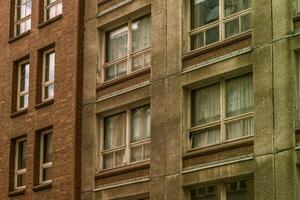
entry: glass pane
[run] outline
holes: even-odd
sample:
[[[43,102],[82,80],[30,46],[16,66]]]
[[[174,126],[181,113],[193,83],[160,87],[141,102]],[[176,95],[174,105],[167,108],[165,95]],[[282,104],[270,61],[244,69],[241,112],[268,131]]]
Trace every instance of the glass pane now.
[[[105,80],[110,80],[115,78],[116,77],[116,73],[115,68],[116,70],[115,66],[116,67],[114,64],[113,66],[106,68],[105,69]]]
[[[203,26],[212,22],[219,20],[219,0],[192,0],[192,23],[191,25],[192,29]]]
[[[127,61],[123,62],[116,64],[117,73],[117,77],[122,76],[127,74]]]
[[[195,189],[191,189],[191,200],[218,200],[220,199],[220,195],[219,188],[218,186],[210,186],[206,187],[203,187]]]
[[[253,185],[253,181],[251,180],[242,180],[244,181],[240,181],[229,183],[227,185],[227,190],[226,188],[227,196],[226,200],[254,200],[254,194]]]
[[[43,169],[42,177],[42,181],[44,181],[51,180],[52,172],[52,168],[51,167]]]
[[[191,133],[192,144],[192,148],[201,147],[209,145],[221,143],[220,142],[221,137],[220,132],[220,127],[218,126],[219,127],[215,127],[198,131],[194,133]]]
[[[52,134],[50,133],[46,134],[44,134],[43,137],[43,163],[47,163],[52,161]]]
[[[45,78],[44,76],[45,82],[51,81],[54,81],[54,77],[55,63],[55,52],[50,52],[52,53],[47,53],[46,56],[45,74]]]
[[[241,11],[247,9],[251,7],[251,0],[225,0],[225,16],[228,16]]]
[[[53,98],[54,96],[54,85],[53,84],[45,87],[44,100]]]
[[[144,67],[150,66],[151,64],[151,53],[145,53],[144,56]]]
[[[114,153],[109,153],[111,154],[107,154],[103,155],[103,168],[106,169],[113,168],[114,162]]]
[[[28,94],[24,95],[19,97],[19,109],[26,108],[28,107]]]
[[[218,84],[210,86],[207,87],[192,91],[191,97],[192,103],[191,101],[192,106],[191,110],[192,116],[192,126],[195,126],[200,125],[219,120],[220,118],[220,86],[221,85]]]
[[[143,160],[143,154],[142,145],[136,147],[132,147],[131,149],[131,151],[130,158],[131,162],[134,162]]]
[[[252,23],[251,25],[252,21],[251,18],[251,14],[247,15],[245,15],[241,17],[241,32],[245,32],[251,29],[252,27]]]
[[[126,114],[124,113],[122,113],[120,114],[105,118],[104,121],[105,128],[104,132],[104,148],[105,150],[109,149],[113,149],[117,147],[119,147],[125,145],[126,127]]]
[[[21,141],[17,143],[18,145],[18,161],[17,168],[18,170],[25,169],[26,167],[26,141]]]
[[[20,92],[27,92],[29,88],[29,64],[22,64],[20,69]]]
[[[226,38],[239,34],[239,18],[237,18],[233,20],[226,23],[225,24],[225,38]]]
[[[133,71],[140,69],[144,67],[144,58],[143,56],[145,55],[141,54],[132,58],[132,65]]]
[[[219,26],[209,29],[205,32],[206,40],[206,45],[208,45],[219,41],[220,37],[219,39]]]
[[[106,34],[106,60],[107,62],[110,61],[120,58],[125,57],[127,54],[128,33],[128,28],[129,27],[125,26],[109,32],[107,33]]]
[[[191,36],[191,50],[193,50],[201,47],[204,46],[204,32],[201,32],[195,35]]]
[[[132,23],[132,52],[136,52],[144,49],[148,47],[150,47],[150,40],[151,40],[150,36],[151,32],[150,25],[150,17],[146,17],[139,19],[139,20]]]
[[[146,144],[144,144],[144,159],[149,159],[150,157],[150,143]]]
[[[252,79],[252,75],[245,75],[247,76],[243,76],[232,79],[226,81],[226,117],[230,117],[250,112],[253,110],[253,92]]]
[[[125,161],[124,163],[125,156],[124,158],[125,154],[125,150],[123,150],[115,152],[115,166],[113,167],[116,167],[124,165]]]
[[[138,108],[134,109],[133,108],[131,115],[131,141],[133,142],[142,140],[146,139],[150,137],[150,107],[149,105]]]
[[[229,140],[243,137],[253,135],[254,131],[253,128],[253,118],[249,118],[245,119],[239,120],[226,124],[226,140]]]
[[[26,178],[25,174],[19,174],[21,175],[17,175],[17,187],[20,187],[25,186],[25,178]]]

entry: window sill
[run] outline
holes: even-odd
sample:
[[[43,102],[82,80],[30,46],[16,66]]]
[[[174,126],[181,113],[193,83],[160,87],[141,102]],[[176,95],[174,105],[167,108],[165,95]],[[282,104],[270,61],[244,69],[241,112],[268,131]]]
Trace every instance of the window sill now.
[[[26,109],[25,109],[18,111],[17,111],[13,113],[11,113],[10,117],[13,118],[15,118],[22,115],[26,114],[28,111],[27,107]]]
[[[51,100],[47,100],[40,103],[36,105],[35,106],[36,109],[39,109],[45,107],[54,103],[54,99],[49,99]]]
[[[29,30],[23,33],[13,37],[8,40],[8,43],[11,43],[26,36],[27,35],[29,35],[31,31],[32,30]]]
[[[19,189],[9,192],[8,195],[9,197],[13,197],[20,196],[25,194],[25,188],[23,189]]]
[[[254,140],[253,136],[245,138],[221,144],[219,144],[212,146],[200,148],[201,149],[190,150],[186,153],[183,155],[183,159],[187,159],[210,154],[219,152],[227,150],[241,147],[246,146],[252,145],[254,144]]]
[[[39,191],[50,189],[52,186],[52,182],[47,182],[49,183],[42,183],[33,187],[32,190],[36,192]]]
[[[109,81],[103,82],[104,83],[98,85],[97,87],[97,91],[103,89],[104,89],[117,84],[120,83],[124,82],[131,79],[142,75],[150,72],[152,68],[148,67],[147,68],[141,69],[131,73],[115,79]]]
[[[252,33],[251,32],[247,32],[247,33],[240,35],[227,39],[224,40],[224,41],[216,43],[216,44],[209,46],[205,48],[205,47],[198,50],[197,49],[189,52],[185,54],[182,58],[183,61],[193,58],[197,56],[202,55],[211,51],[212,51],[223,48],[235,43],[248,39],[252,37]]]
[[[62,14],[61,14],[59,15],[58,15],[50,19],[39,24],[38,27],[40,29],[54,22],[55,21],[56,21],[62,18]]]
[[[112,176],[114,176],[122,174],[127,173],[138,170],[150,168],[150,161],[143,161],[143,162],[132,164],[125,166],[120,167],[112,169],[104,170],[99,172],[95,174],[95,180]]]

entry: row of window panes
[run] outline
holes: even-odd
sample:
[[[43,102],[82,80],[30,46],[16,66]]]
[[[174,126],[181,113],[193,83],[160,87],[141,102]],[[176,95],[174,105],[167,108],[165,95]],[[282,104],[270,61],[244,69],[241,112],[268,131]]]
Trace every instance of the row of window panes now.
[[[56,51],[52,50],[50,51],[44,52],[43,57],[43,68],[42,95],[42,100],[45,101],[53,98],[54,96],[54,82],[55,60],[55,52]],[[18,65],[18,89],[17,110],[20,110],[25,109],[28,107],[29,95],[29,79],[30,65],[28,61],[24,61],[26,62],[20,62]]]
[[[51,131],[48,131],[41,133],[39,145],[40,144],[40,166],[39,183],[43,183],[51,181],[52,163],[52,133]],[[24,138],[16,140],[15,145],[15,166],[14,173],[15,171],[14,180],[14,188],[16,189],[20,189],[25,187],[26,183],[26,142],[27,144],[26,138]]]

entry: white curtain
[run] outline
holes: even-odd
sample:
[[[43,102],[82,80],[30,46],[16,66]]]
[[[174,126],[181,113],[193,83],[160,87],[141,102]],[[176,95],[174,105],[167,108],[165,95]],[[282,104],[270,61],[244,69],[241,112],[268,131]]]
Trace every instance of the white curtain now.
[[[151,30],[150,17],[151,16],[147,16],[147,17],[142,18],[132,23],[132,52],[137,52],[149,47],[150,47]]]
[[[105,150],[110,149],[112,149],[125,145],[126,129],[126,114],[124,113],[122,113],[120,114],[105,118],[105,133],[104,138],[105,142],[104,147]]]
[[[251,0],[225,0],[225,16],[228,16],[241,11],[247,9],[251,7]]]
[[[138,108],[134,109],[133,108],[131,115],[131,142],[134,142],[146,139],[150,137],[150,107],[149,105]]]
[[[209,145],[216,144],[220,143],[221,139],[220,132],[220,128],[218,125],[217,127],[209,128],[210,129],[205,129],[195,133],[191,133],[192,135],[192,148],[201,147]]]
[[[247,136],[253,135],[254,132],[253,127],[254,129],[253,118],[246,118],[248,119],[243,119],[239,120],[226,124],[226,140],[230,140],[239,138]]]
[[[106,62],[111,61],[116,59],[121,58],[127,55],[127,50],[128,32],[128,28],[129,27],[125,26],[107,33],[107,51]]]
[[[233,36],[237,34],[239,34],[239,18],[237,18],[233,20],[226,23],[225,24],[225,36],[226,38],[229,37]]]

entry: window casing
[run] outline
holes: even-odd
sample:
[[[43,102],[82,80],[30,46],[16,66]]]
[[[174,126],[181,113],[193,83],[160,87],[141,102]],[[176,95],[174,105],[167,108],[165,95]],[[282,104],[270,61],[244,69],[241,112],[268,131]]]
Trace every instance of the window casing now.
[[[43,70],[42,89],[42,100],[45,101],[46,101],[53,98],[54,96],[54,85],[55,67],[55,52],[52,48],[52,50],[49,50],[43,53]]]
[[[220,82],[197,89],[191,91],[190,100],[191,104],[190,108],[191,110],[190,114],[189,145],[188,144],[189,149],[202,148],[208,146],[215,145],[235,140],[253,136],[254,129],[253,118],[253,97],[252,74],[245,75],[233,78],[221,80]]]
[[[15,147],[15,161],[14,186],[15,189],[21,189],[25,188],[26,182],[26,140],[27,139],[24,138],[16,140]]]
[[[132,109],[128,109],[124,112],[109,116],[102,119],[103,135],[102,133],[103,142],[101,146],[101,169],[105,170],[108,169],[119,167],[129,164],[145,161],[150,159],[150,106],[146,105]]]
[[[61,14],[62,14],[62,1],[60,0],[45,0],[45,4],[44,2],[45,8],[44,7],[45,11],[45,19],[46,21],[55,17]]]
[[[190,51],[212,45],[219,42],[226,40],[238,35],[250,32],[252,27],[251,10],[251,0],[190,0],[190,11],[189,36],[189,49]]]
[[[20,110],[25,109],[28,107],[29,93],[29,74],[30,66],[28,61],[23,61],[25,62],[20,62],[18,65],[18,81],[17,86],[18,84],[17,91],[17,110]]]
[[[40,138],[40,168],[39,173],[40,171],[39,177],[39,181],[40,183],[44,183],[51,182],[52,160],[53,155],[52,144],[52,130],[48,130],[43,132],[42,131]]]
[[[31,20],[32,4],[32,0],[16,0],[15,5],[15,35],[19,35],[31,29]]]
[[[103,80],[108,81],[125,75],[138,70],[151,66],[151,29],[150,16],[148,15],[134,20],[129,20],[126,24],[117,28],[106,32],[105,35],[105,50],[103,70]]]

